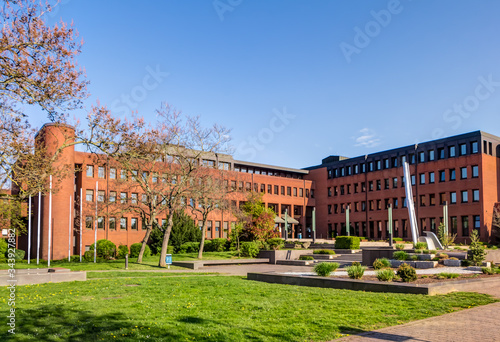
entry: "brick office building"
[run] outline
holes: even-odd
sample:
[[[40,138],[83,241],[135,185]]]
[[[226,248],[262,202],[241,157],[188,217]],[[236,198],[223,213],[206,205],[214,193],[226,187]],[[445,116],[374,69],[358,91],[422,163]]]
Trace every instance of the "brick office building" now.
[[[373,239],[385,239],[388,235],[388,206],[392,204],[394,236],[411,239],[411,233],[406,205],[402,163],[409,161],[415,208],[419,231],[429,231],[436,232],[439,223],[443,221],[443,205],[446,201],[449,205],[449,223],[451,232],[457,233],[457,242],[466,242],[472,229],[478,229],[482,240],[487,242],[490,237],[494,205],[500,201],[499,182],[499,150],[500,138],[479,131],[446,138],[353,158],[331,156],[323,159],[321,165],[305,168],[311,172],[305,178],[315,180],[317,208],[317,231],[328,235],[345,234],[345,212],[347,205],[350,209],[350,234]]]
[[[500,138],[478,131],[470,133],[353,158],[331,156],[323,159],[322,164],[300,170],[234,160],[230,155],[218,155],[209,160],[202,161],[206,166],[226,170],[232,175],[231,186],[239,190],[232,198],[237,206],[246,199],[247,191],[261,192],[266,205],[273,208],[281,219],[287,211],[290,220],[289,238],[312,237],[312,209],[316,206],[317,238],[325,238],[345,233],[345,207],[350,207],[350,233],[354,235],[375,239],[387,238],[388,204],[393,206],[394,236],[411,239],[404,189],[402,162],[409,161],[418,226],[420,231],[428,230],[436,232],[443,215],[443,202],[449,202],[449,220],[451,231],[457,233],[459,242],[466,241],[472,229],[479,229],[482,241],[489,241],[494,207],[499,201],[499,153]],[[74,147],[68,147],[63,152],[59,161],[68,167],[72,165],[80,169],[74,176],[63,179],[53,199],[51,255],[53,259],[67,258],[68,254],[76,255],[80,254],[80,228],[78,219],[69,228],[70,199],[78,198],[81,188],[83,193],[82,252],[94,242],[95,203],[102,198],[121,197],[115,185],[115,179],[121,173],[110,163],[96,164],[91,154],[75,151]],[[100,212],[97,216],[97,239],[107,238],[117,244],[129,245],[141,241],[144,235],[144,228],[137,215],[127,213],[111,216]],[[231,212],[210,213],[206,238],[226,237],[236,219]],[[74,133],[70,127],[47,124],[39,131],[40,141],[53,150]],[[49,200],[47,195],[41,202],[41,258],[47,259],[48,241]],[[36,255],[37,217],[38,200],[34,198],[33,205],[31,256]],[[80,207],[77,200],[71,206],[72,217],[79,215]],[[127,193],[125,198],[132,198],[135,194]],[[27,246],[26,241],[20,241],[20,246]],[[157,219],[161,223],[166,218],[161,216]]]
[[[97,217],[97,239],[108,239],[117,244],[129,245],[143,240],[145,228],[138,215],[133,213],[111,214],[104,209],[95,214],[96,203],[99,208],[102,201],[113,198],[119,202],[123,197],[129,200],[137,200],[141,198],[141,192],[134,190],[123,192],[117,184],[117,178],[121,176],[121,171],[113,162],[97,163],[95,156],[89,153],[75,151],[74,145],[64,149],[58,162],[68,167],[80,170],[73,175],[60,180],[57,191],[53,196],[51,251],[51,259],[68,258],[68,248],[71,255],[80,255],[80,222],[82,222],[82,252],[89,249],[90,245],[94,243],[95,223]],[[315,205],[314,194],[314,181],[304,179],[309,171],[238,161],[227,155],[213,155],[213,158],[200,160],[200,164],[228,171],[229,175],[235,175],[229,185],[237,190],[231,198],[237,207],[247,199],[247,192],[252,191],[262,192],[265,205],[273,208],[282,218],[287,211],[289,219],[289,237],[311,236],[312,209]],[[74,130],[70,127],[52,124],[45,124],[38,133],[37,142],[47,147],[49,152],[53,152],[74,134]],[[227,237],[233,223],[237,219],[228,211],[210,213],[207,225],[207,239]],[[41,202],[41,258],[48,259],[49,196],[43,196]],[[38,216],[38,198],[33,198],[31,255],[36,256]],[[80,216],[80,188],[82,192],[82,220],[70,220],[70,211],[72,219]],[[165,214],[158,216],[158,224],[165,222]],[[20,241],[22,247],[27,248],[27,241]],[[283,222],[278,217],[277,222]]]

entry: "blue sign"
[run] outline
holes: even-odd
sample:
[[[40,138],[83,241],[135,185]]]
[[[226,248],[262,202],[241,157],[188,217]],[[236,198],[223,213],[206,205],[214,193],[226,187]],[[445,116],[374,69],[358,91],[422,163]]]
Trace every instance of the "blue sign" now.
[[[171,265],[172,263],[172,255],[170,254],[166,254],[165,261],[165,262],[167,265]]]

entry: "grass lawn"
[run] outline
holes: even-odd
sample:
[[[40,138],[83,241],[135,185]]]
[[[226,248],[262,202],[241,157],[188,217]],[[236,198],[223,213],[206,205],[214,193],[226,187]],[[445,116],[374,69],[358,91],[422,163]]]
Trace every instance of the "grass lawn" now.
[[[16,341],[25,341],[194,341],[323,341],[349,334],[407,322],[493,302],[490,296],[472,293],[457,293],[441,296],[431,296],[373,293],[302,287],[249,281],[240,277],[208,276],[159,277],[149,275],[131,278],[95,279],[82,282],[44,284],[18,287],[16,295]],[[7,317],[8,288],[0,287],[0,317]],[[0,324],[0,341],[13,337],[7,332],[8,325]]]
[[[91,262],[68,262],[67,259],[64,260],[51,261],[51,267],[58,267],[67,268],[73,271],[84,270],[110,270],[125,269],[125,260],[121,259],[95,263]],[[151,256],[149,257],[143,258],[143,263],[139,265],[136,261],[136,258],[129,259],[129,270],[152,270],[165,269],[158,267],[159,256]],[[234,252],[203,252],[203,259],[208,260],[235,259],[239,259],[233,256]],[[24,262],[16,262],[15,269],[37,268],[47,268],[47,261],[40,261],[40,265],[36,265],[36,259],[31,261],[31,265]],[[188,253],[184,254],[173,254],[173,261],[192,261],[197,260],[197,253]],[[0,263],[0,269],[7,269],[9,268],[6,262],[4,263]],[[181,270],[185,268],[170,266],[170,269]]]
[[[128,272],[120,271],[114,271],[100,272],[89,271],[87,274],[87,279],[100,279],[104,278],[108,279],[119,278],[124,278],[157,277],[172,277],[200,275],[218,275],[218,273],[200,272],[177,272],[173,273],[161,272],[146,272],[126,271]]]

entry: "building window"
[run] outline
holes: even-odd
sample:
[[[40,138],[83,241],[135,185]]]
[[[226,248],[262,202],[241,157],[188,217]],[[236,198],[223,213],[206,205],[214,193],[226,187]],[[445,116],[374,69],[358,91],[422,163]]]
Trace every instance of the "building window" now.
[[[425,184],[425,173],[421,173],[420,176],[420,183],[421,185]]]
[[[411,164],[415,164],[415,155],[416,154],[413,153],[409,154],[410,165]]]
[[[456,173],[455,169],[450,169],[449,172],[449,180],[452,181],[456,180]]]
[[[398,198],[393,198],[393,205],[394,209],[398,209],[398,207],[399,203]]]
[[[478,165],[474,165],[473,167],[472,165],[472,178],[478,178],[479,176],[479,170]]]
[[[474,230],[475,228],[478,232],[479,235],[480,232],[481,223],[480,221],[480,217],[479,215],[475,215],[473,216],[473,220]]]
[[[431,184],[435,183],[435,173],[433,172],[429,172],[429,183]]]
[[[98,169],[98,178],[102,178],[101,179],[105,178],[105,167],[101,166],[99,166]]]
[[[393,157],[391,163],[392,163],[392,167],[394,168],[398,167],[398,159],[397,157]]]
[[[461,217],[462,221],[462,236],[469,236],[469,223],[468,216],[463,216]]]
[[[446,171],[442,170],[440,171],[439,172],[439,181],[441,182],[445,182],[445,172]]]
[[[87,188],[86,193],[86,201],[89,202],[93,202],[94,200],[94,191],[92,190],[88,190]]]
[[[456,150],[455,146],[449,146],[448,148],[448,152],[449,158],[457,156],[456,155]]]
[[[424,163],[425,161],[425,152],[419,152],[419,163]]]
[[[466,191],[461,191],[461,199],[462,203],[467,203],[468,201],[468,191],[464,190]]]
[[[445,157],[445,149],[443,148],[438,148],[438,159],[444,159]]]
[[[480,200],[480,193],[478,189],[472,190],[473,192],[473,202],[479,202]]]
[[[384,189],[389,189],[390,185],[389,183],[389,179],[385,179],[384,182]]]
[[[109,174],[110,179],[116,179],[116,168],[110,168],[110,176]]]
[[[467,167],[462,167],[461,169],[460,167],[461,179],[467,179]]]
[[[446,193],[440,193],[439,195],[440,205],[444,205],[447,200]]]
[[[450,202],[451,204],[455,204],[457,201],[456,192],[451,192],[450,195]]]
[[[92,179],[93,175],[93,165],[87,165],[86,168],[86,175],[87,177],[91,177]]]
[[[381,170],[382,169],[381,165],[382,165],[380,160],[377,160],[376,163],[376,168],[377,170]]]
[[[478,143],[477,141],[473,141],[472,143],[471,141],[471,153],[474,154],[478,153],[479,152],[478,149]]]
[[[299,188],[299,197],[303,197],[303,188]]]
[[[98,202],[104,202],[105,200],[105,191],[103,190],[99,190],[98,192],[98,196],[97,198]]]
[[[465,144],[460,144],[459,146],[460,152],[460,156],[463,156],[467,154],[467,145]]]
[[[127,171],[125,170],[121,170],[120,173],[120,177],[122,180],[126,180],[127,178]]]
[[[428,160],[430,161],[434,161],[435,159],[435,151],[433,150],[429,150],[428,153]]]
[[[457,234],[458,229],[457,218],[456,216],[452,216],[451,218],[450,216],[450,220],[451,234]]]
[[[411,175],[411,185],[415,185],[416,183],[416,179],[415,175]]]
[[[120,229],[122,230],[126,230],[127,228],[127,218],[122,218],[124,217],[120,218]]]
[[[115,202],[116,200],[116,192],[114,191],[110,191],[109,196],[109,201],[111,202]]]
[[[328,205],[328,214],[332,214],[332,206],[330,205]]]
[[[131,218],[131,229],[134,230],[138,230],[138,219],[136,218]]]
[[[98,217],[98,222],[97,220],[98,225],[98,229],[104,229],[105,227],[105,218],[103,217]]]
[[[435,194],[429,194],[429,205],[431,206],[435,206],[436,202],[435,198]]]
[[[398,184],[398,179],[399,178],[395,177],[393,179],[393,188],[397,188]]]
[[[381,180],[377,180],[376,182],[376,186],[377,190],[381,190]]]
[[[384,160],[384,169],[388,169],[390,168],[389,159],[387,158],[385,159]]]
[[[291,196],[292,194],[292,192],[291,187],[287,187],[287,196]]]
[[[121,192],[120,195],[120,203],[125,204],[127,201],[127,193],[123,192]]]
[[[331,197],[332,195],[332,188],[330,187],[328,187],[328,197]]]
[[[281,186],[281,195],[285,196],[283,195],[285,195],[285,187],[283,186]]]
[[[133,204],[137,204],[138,202],[138,194],[136,193],[132,193],[131,196],[131,203]]]
[[[86,216],[85,221],[85,227],[88,229],[92,229],[93,227],[93,217],[91,216]]]
[[[110,217],[109,220],[109,229],[115,230],[116,228],[116,218],[114,217]]]

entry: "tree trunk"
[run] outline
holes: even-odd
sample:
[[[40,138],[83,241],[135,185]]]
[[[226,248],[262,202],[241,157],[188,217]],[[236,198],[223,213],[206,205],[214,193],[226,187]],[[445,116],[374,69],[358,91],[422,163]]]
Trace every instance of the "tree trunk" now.
[[[204,244],[205,240],[206,230],[206,224],[207,220],[206,217],[203,217],[202,235],[201,241],[200,244],[200,248],[198,254],[198,259],[202,259],[203,255]]]
[[[173,214],[168,215],[167,226],[164,233],[164,234],[160,256],[159,264],[157,264],[161,267],[165,267],[166,263],[165,259],[167,252],[167,248],[171,231],[172,230],[173,222]]]
[[[142,242],[142,244],[140,252],[138,256],[137,262],[142,264],[142,260],[144,252],[152,230],[154,219],[155,218],[154,215],[153,215],[150,220],[149,224],[146,224],[147,229],[146,230],[145,236]]]

